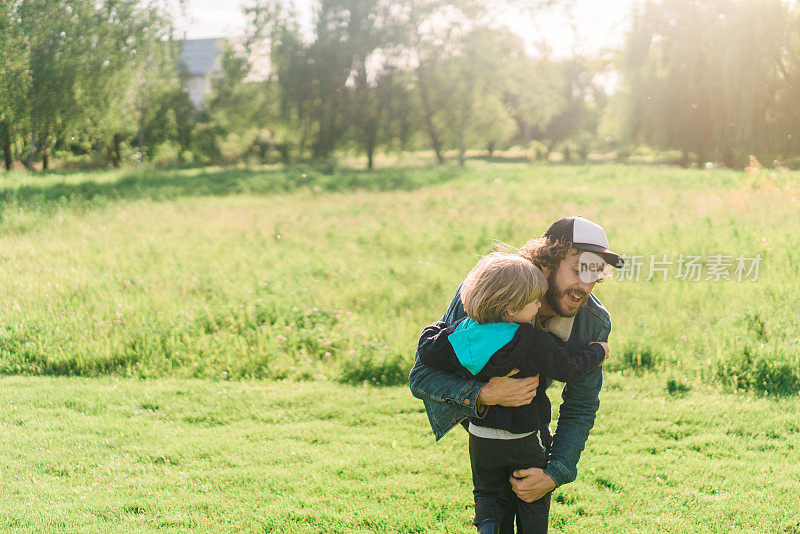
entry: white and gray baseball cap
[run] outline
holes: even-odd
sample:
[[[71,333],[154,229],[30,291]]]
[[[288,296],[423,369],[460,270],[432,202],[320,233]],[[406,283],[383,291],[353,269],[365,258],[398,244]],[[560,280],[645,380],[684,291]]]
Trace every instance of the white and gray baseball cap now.
[[[570,242],[574,248],[595,253],[602,258],[610,265],[617,268],[622,268],[625,260],[618,254],[609,250],[609,244],[604,229],[599,225],[580,216],[571,216],[562,218],[553,223],[545,233],[544,237],[557,241]]]

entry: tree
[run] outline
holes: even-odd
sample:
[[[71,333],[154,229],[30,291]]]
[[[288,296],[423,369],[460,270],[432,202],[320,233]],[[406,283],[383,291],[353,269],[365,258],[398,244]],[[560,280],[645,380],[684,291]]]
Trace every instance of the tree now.
[[[223,159],[236,159],[251,150],[257,150],[262,159],[274,150],[273,135],[270,130],[279,119],[280,105],[275,92],[275,86],[268,80],[247,80],[251,73],[250,60],[245,49],[236,49],[229,43],[225,43],[221,54],[220,71],[212,80],[210,97],[207,103],[209,122],[204,127],[214,132],[215,139],[214,147],[206,150],[215,152],[217,157]],[[220,150],[219,139],[230,137],[230,142],[225,146],[239,145],[239,151]]]
[[[759,148],[763,150],[774,144],[768,111],[773,105],[778,59],[781,55],[781,37],[785,36],[786,6],[777,0],[765,0],[758,2],[739,2],[732,0],[707,0],[692,2],[666,0],[660,3],[647,3],[643,13],[636,15],[623,62],[629,113],[627,123],[631,140],[664,149],[676,149],[684,152],[684,161],[688,161],[691,152],[701,165],[714,156],[728,165],[743,164],[748,154]]]
[[[47,170],[49,163],[49,150],[54,139],[64,133],[80,115],[77,103],[77,85],[81,71],[80,62],[81,35],[84,30],[81,26],[80,15],[69,2],[62,0],[22,0],[18,9],[20,24],[26,37],[30,76],[27,95],[30,129],[28,167],[31,168],[37,151],[37,147],[41,149],[43,169]]]
[[[146,66],[146,61],[169,35],[169,22],[152,6],[143,7],[138,0],[110,0],[103,2],[91,2],[84,0],[20,0],[14,3],[18,27],[24,36],[23,45],[29,81],[25,86],[25,109],[30,130],[28,164],[29,168],[37,154],[41,154],[43,168],[48,169],[50,148],[67,145],[66,140],[75,138],[92,139],[105,138],[110,146],[114,165],[120,164],[120,144],[125,136],[136,129],[134,107],[139,75]]]
[[[309,47],[300,34],[300,26],[297,15],[288,4],[280,0],[257,0],[244,11],[250,20],[245,46],[249,54],[251,72],[265,63],[269,63],[269,74],[266,84],[262,86],[268,100],[279,102],[279,113],[272,124],[261,124],[270,129],[272,138],[284,161],[290,161],[295,153],[299,158],[304,155],[310,139],[317,133],[317,114],[316,91],[312,74],[312,62],[309,56]]]
[[[84,24],[83,40],[93,44],[82,55],[79,105],[85,122],[81,129],[95,139],[107,140],[113,165],[118,168],[121,163],[121,142],[138,131],[139,123],[136,112],[137,98],[147,77],[152,75],[153,58],[164,56],[164,49],[168,44],[171,28],[169,20],[156,9],[143,9],[137,0],[115,0],[87,7],[82,19],[89,23]],[[166,54],[170,61],[176,60],[172,54]]]
[[[541,137],[548,151],[568,139],[578,137],[580,132],[590,137],[595,135],[600,117],[600,112],[606,101],[606,95],[596,83],[597,68],[592,68],[584,58],[575,57],[550,64],[554,78],[554,88],[558,95],[558,104],[547,108],[552,114],[541,130]]]
[[[12,143],[18,132],[25,128],[26,106],[26,94],[31,80],[27,69],[28,61],[24,35],[21,26],[17,21],[19,16],[17,3],[11,0],[0,0],[0,56],[4,64],[0,70],[0,151],[2,151],[5,168],[10,169],[14,158]]]

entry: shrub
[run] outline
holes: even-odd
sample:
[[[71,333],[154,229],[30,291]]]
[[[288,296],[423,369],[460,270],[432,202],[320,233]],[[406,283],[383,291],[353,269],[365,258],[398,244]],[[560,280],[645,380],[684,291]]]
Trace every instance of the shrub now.
[[[637,372],[650,370],[654,368],[659,361],[660,357],[656,350],[651,347],[647,344],[640,341],[634,341],[623,345],[621,357],[617,358],[613,355],[608,364],[610,369],[619,370],[630,369]]]
[[[379,351],[364,353],[343,363],[342,370],[339,381],[345,383],[354,384],[367,383],[377,385],[398,385],[407,383],[409,368],[403,357],[398,353],[382,355]]]
[[[666,389],[667,393],[673,396],[681,396],[685,394],[692,389],[690,386],[677,379],[671,376],[667,381],[666,385]]]
[[[773,348],[769,349],[760,348],[756,349],[748,346],[738,352],[731,353],[717,364],[716,377],[725,384],[733,388],[765,394],[782,395],[796,395],[800,390],[800,367],[796,361],[791,361],[781,350]]]

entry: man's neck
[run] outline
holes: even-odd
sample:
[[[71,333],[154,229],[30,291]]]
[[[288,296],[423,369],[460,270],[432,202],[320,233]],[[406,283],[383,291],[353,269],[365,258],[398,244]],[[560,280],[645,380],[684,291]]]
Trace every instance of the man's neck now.
[[[545,325],[549,319],[556,316],[556,314],[549,305],[548,303],[543,301],[542,305],[537,314],[542,325]]]

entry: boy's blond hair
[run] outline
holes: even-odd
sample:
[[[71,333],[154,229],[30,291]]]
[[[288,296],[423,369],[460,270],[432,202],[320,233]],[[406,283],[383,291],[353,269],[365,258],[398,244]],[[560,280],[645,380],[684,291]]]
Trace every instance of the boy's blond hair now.
[[[518,255],[504,252],[492,252],[482,258],[467,276],[460,289],[460,298],[467,316],[478,323],[507,322],[506,310],[511,309],[517,312],[531,302],[543,298],[549,286],[542,271],[526,259]]]

